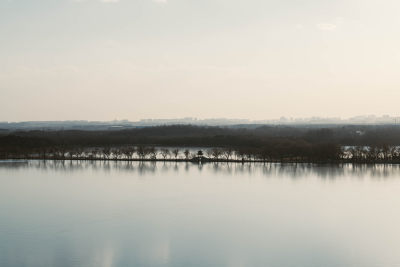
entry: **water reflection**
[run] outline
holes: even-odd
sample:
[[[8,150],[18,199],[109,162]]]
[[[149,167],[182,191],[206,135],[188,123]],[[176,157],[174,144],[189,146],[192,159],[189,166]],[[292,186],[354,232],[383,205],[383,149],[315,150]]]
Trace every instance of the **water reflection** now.
[[[326,267],[347,266],[397,266],[400,261],[398,254],[400,216],[398,212],[400,184],[400,169],[398,165],[355,165],[251,163],[216,163],[196,164],[181,162],[66,161],[48,161],[13,162],[0,163],[0,267],[27,266],[41,267],[54,266],[152,266],[180,267],[193,266],[222,267],[241,266],[275,266],[284,267],[295,266]]]
[[[42,171],[73,172],[85,171],[90,170],[96,172],[124,172],[141,175],[145,175],[172,172],[178,173],[207,170],[217,175],[246,175],[251,176],[257,174],[261,174],[266,177],[289,177],[295,179],[313,176],[323,179],[334,179],[342,177],[348,177],[361,178],[366,177],[383,178],[400,176],[400,165],[394,164],[320,164],[294,163],[219,163],[217,162],[198,164],[186,162],[154,162],[122,161],[73,161],[39,160],[34,160],[25,162],[0,162],[0,169],[7,170],[12,170],[33,168]]]

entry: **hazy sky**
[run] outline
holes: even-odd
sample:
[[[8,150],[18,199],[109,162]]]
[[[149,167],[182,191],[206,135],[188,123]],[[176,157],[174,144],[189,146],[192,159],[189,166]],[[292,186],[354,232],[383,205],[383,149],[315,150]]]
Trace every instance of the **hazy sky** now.
[[[193,117],[205,118],[212,117],[267,119],[281,117],[335,116],[346,117],[363,114],[400,116],[400,1],[394,0],[131,0],[0,0],[0,121],[85,119],[92,120]]]

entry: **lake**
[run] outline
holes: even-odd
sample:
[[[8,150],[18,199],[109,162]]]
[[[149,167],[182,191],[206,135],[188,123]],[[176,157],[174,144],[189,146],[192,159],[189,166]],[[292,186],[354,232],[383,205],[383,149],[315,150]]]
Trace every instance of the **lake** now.
[[[188,267],[195,266],[236,267],[253,266],[334,267],[352,266],[357,267],[400,266],[400,167],[396,165],[348,165],[217,163],[198,165],[190,163],[158,162],[108,162],[30,161],[26,162],[0,162],[0,267],[23,266],[94,266],[99,267],[124,266],[167,266]]]

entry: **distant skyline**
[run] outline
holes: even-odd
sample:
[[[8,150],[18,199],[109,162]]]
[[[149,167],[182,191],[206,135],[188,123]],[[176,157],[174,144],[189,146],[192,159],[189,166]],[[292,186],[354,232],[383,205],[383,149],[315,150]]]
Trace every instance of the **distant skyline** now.
[[[396,124],[400,125],[400,116],[395,117],[387,115],[380,116],[370,115],[362,115],[348,118],[332,117],[313,117],[303,118],[283,117],[272,119],[256,120],[241,118],[199,118],[193,117],[171,118],[164,119],[152,118],[142,119],[133,121],[126,119],[116,119],[107,121],[91,120],[58,120],[42,121],[0,121],[0,129],[19,125],[24,127],[27,126],[37,125],[40,127],[47,125],[51,125],[57,127],[71,125],[120,125],[143,126],[165,125],[182,124],[205,125],[227,125],[250,124],[286,124],[290,125],[301,124]]]
[[[206,118],[246,118],[252,120],[269,120],[283,117],[336,117],[347,118],[364,114],[399,116],[400,82],[400,42],[398,13],[400,2],[393,0],[378,1],[374,0],[282,0],[278,1],[260,0],[57,0],[0,0],[0,121],[100,120],[126,119],[132,121],[149,118],[163,119],[189,117]]]

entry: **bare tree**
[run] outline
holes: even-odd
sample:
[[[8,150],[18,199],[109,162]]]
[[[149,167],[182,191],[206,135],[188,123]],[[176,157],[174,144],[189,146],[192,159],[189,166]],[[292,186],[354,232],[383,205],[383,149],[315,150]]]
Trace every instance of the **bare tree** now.
[[[78,147],[76,150],[76,156],[78,159],[84,156],[84,150],[82,148]]]
[[[157,154],[158,152],[156,148],[155,147],[151,147],[147,149],[151,159],[154,160],[158,159],[157,158]]]
[[[133,155],[135,152],[136,151],[134,147],[128,146],[121,149],[122,154],[127,158],[125,159],[131,160],[133,156]]]
[[[380,151],[379,150],[376,146],[372,146],[368,147],[367,151],[367,155],[370,160],[374,160],[378,159]]]
[[[219,158],[222,154],[222,150],[218,148],[214,148],[213,150],[212,148],[212,155],[214,159],[218,160]]]
[[[165,161],[166,159],[170,154],[170,153],[169,149],[165,148],[164,148],[162,149],[161,150],[161,156],[162,156]]]
[[[105,159],[109,159],[111,154],[111,149],[107,147],[104,147],[101,151],[103,155],[104,160]]]
[[[383,159],[386,160],[389,158],[390,150],[389,146],[385,144],[384,146],[383,144],[381,151],[382,151]]]
[[[252,160],[252,157],[254,159],[253,151],[251,149],[247,149],[245,153],[246,156],[248,160]]]
[[[352,155],[352,159],[355,160],[361,160],[365,158],[366,152],[365,148],[362,146],[351,147],[350,151]],[[378,148],[376,152],[378,156],[376,157],[380,157],[380,151]]]
[[[147,148],[144,146],[138,146],[136,152],[141,160],[145,159],[145,158],[147,155]]]
[[[172,154],[174,155],[175,160],[177,160],[179,153],[180,152],[179,149],[175,148],[177,149],[172,150]]]
[[[187,149],[184,151],[185,159],[188,160],[190,155],[190,151]]]
[[[213,150],[209,149],[207,151],[206,149],[206,154],[207,158],[212,158],[213,156]]]
[[[60,147],[55,147],[53,150],[53,157],[57,159],[64,159],[67,151],[66,152],[66,148],[63,146],[58,146]]]
[[[399,147],[394,146],[393,145],[390,149],[391,160],[396,159],[399,155]]]
[[[99,154],[100,154],[100,153],[99,149],[95,148],[94,147],[91,151],[91,154],[93,159],[97,159]]]
[[[74,149],[71,150],[71,152],[70,150],[68,154],[71,161],[75,156],[76,159],[77,155],[77,151]]]
[[[115,148],[111,150],[111,155],[114,160],[120,159],[119,158],[121,154],[122,154],[119,148]]]
[[[236,159],[244,160],[245,155],[242,149],[239,149],[235,151],[235,155]]]
[[[223,154],[226,160],[227,160],[228,162],[231,157],[233,153],[233,149],[231,148],[226,148],[225,150],[224,148]]]

